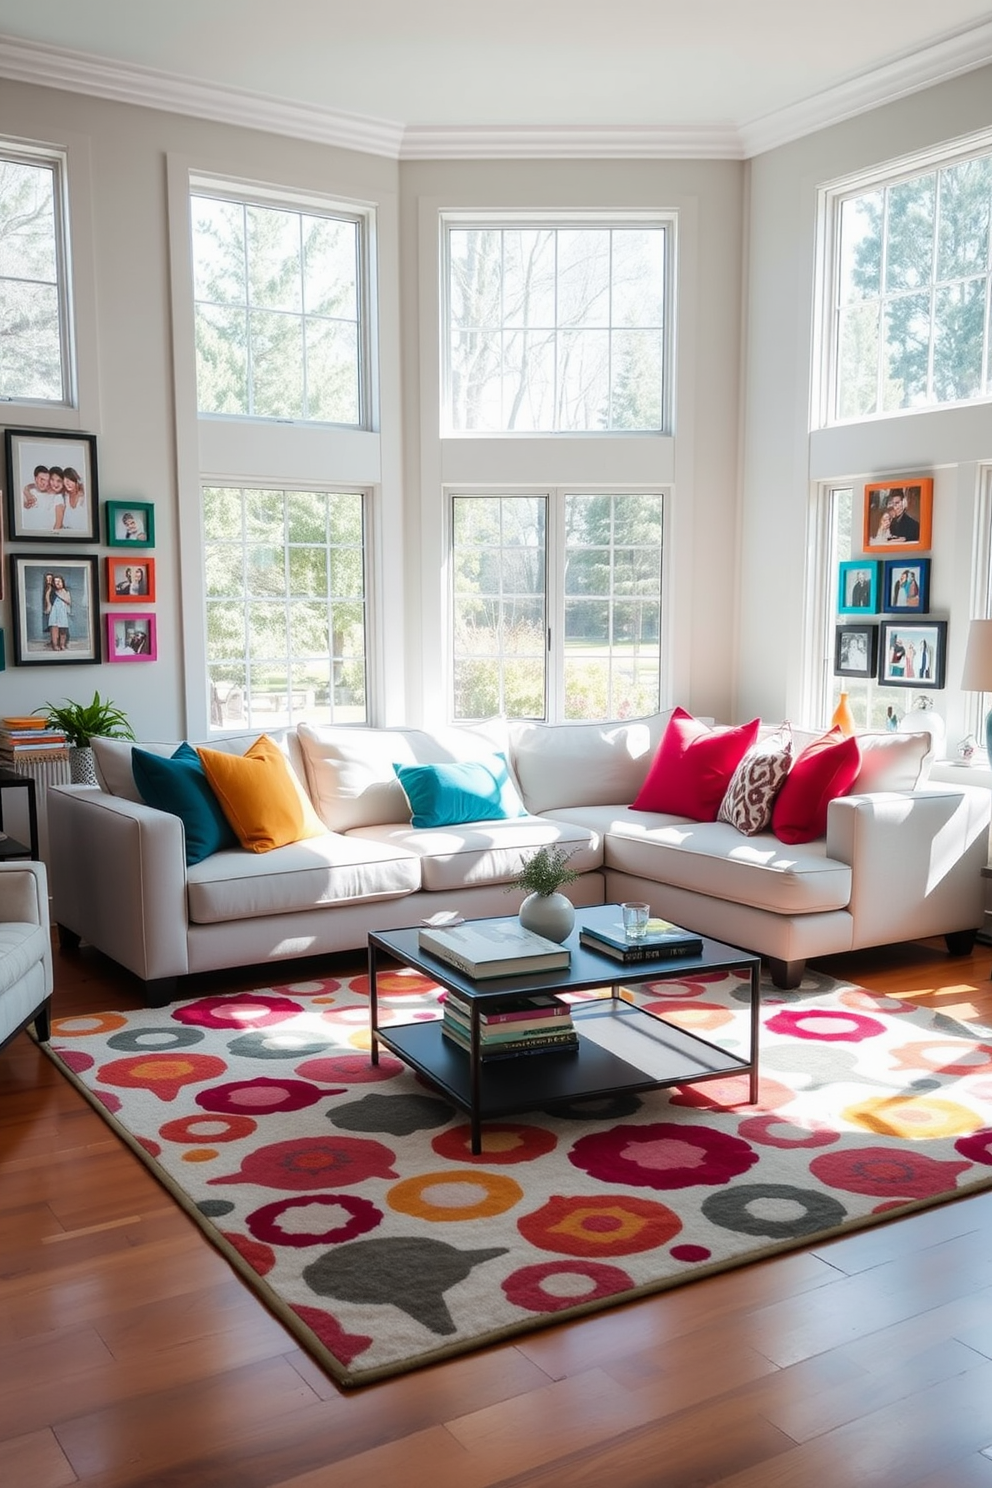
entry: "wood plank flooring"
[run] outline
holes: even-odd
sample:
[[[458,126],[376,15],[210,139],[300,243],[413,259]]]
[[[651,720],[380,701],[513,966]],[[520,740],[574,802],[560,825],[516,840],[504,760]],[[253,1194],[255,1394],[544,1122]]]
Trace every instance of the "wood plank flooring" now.
[[[992,1488],[992,1192],[719,1276],[358,1391],[340,1391],[261,1305],[129,1151],[24,1034],[0,1054],[0,1486],[11,1488],[385,1488],[800,1488]],[[819,969],[960,1016],[992,1020],[992,949],[952,960],[937,941],[823,960]],[[139,1006],[131,978],[96,952],[56,955],[56,1014]],[[259,987],[308,974],[296,966],[227,974],[202,982],[213,990]],[[362,970],[361,958],[340,958],[334,971]]]

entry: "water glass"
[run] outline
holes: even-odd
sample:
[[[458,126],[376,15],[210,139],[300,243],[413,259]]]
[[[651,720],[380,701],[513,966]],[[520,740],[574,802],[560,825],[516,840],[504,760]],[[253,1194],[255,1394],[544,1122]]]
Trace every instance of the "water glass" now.
[[[621,906],[624,930],[627,939],[633,941],[642,940],[646,935],[650,911],[648,903],[638,902],[625,902]]]

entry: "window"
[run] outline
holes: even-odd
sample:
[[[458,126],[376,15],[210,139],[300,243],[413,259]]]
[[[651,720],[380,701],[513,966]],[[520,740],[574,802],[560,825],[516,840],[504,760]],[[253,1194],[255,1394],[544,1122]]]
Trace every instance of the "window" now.
[[[191,202],[198,401],[200,413],[361,426],[368,422],[363,376],[362,262],[364,250],[362,218],[192,193]]]
[[[26,403],[68,405],[71,401],[67,275],[65,258],[64,165],[61,157],[5,148],[0,151],[0,399]]]
[[[445,419],[448,433],[579,433],[609,431],[662,431],[667,425],[672,221],[642,220],[619,223],[487,222],[445,217],[446,366]]]
[[[827,420],[842,421],[980,398],[992,395],[992,354],[989,331],[992,270],[992,154],[984,152],[852,191],[829,193],[834,241],[831,301],[832,386]]]
[[[212,726],[266,728],[299,722],[366,722],[366,606],[364,505],[362,493],[209,486],[202,491],[205,550],[207,654]]]
[[[553,492],[531,495],[455,495],[452,500],[452,588],[453,718],[466,721],[500,712],[515,717],[588,720],[641,716],[660,708],[663,498],[660,493]]]

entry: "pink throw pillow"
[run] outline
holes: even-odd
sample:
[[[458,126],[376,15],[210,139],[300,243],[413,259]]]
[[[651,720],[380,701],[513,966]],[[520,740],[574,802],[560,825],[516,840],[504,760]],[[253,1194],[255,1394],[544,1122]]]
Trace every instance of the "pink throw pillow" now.
[[[772,813],[771,830],[779,840],[790,845],[813,841],[826,833],[828,803],[848,793],[859,772],[862,757],[856,736],[846,737],[837,726],[811,744],[798,756],[776,798]]]
[[[679,706],[673,713],[641,789],[630,809],[679,815],[700,821],[715,821],[730,780],[744,755],[757,737],[761,720],[757,719],[738,727],[717,732],[710,729]]]

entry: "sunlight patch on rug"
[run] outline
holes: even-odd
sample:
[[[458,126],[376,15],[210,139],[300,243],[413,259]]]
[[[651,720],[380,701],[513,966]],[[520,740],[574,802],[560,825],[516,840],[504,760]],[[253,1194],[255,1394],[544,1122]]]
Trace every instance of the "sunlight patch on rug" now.
[[[967,1192],[992,1186],[992,1032],[810,973],[794,993],[763,986],[759,1102],[747,1104],[747,1075],[657,1091],[578,1101],[483,1124],[483,1152],[473,1156],[467,1115],[387,1052],[370,1063],[366,977],[298,982],[261,991],[195,998],[161,1009],[55,1018],[49,1052],[319,1362],[343,1385],[361,1384]],[[748,984],[732,973],[640,987],[636,1000],[674,1023],[730,1048],[748,1045]],[[439,1017],[438,987],[406,969],[379,978],[380,1019],[384,1026]]]

